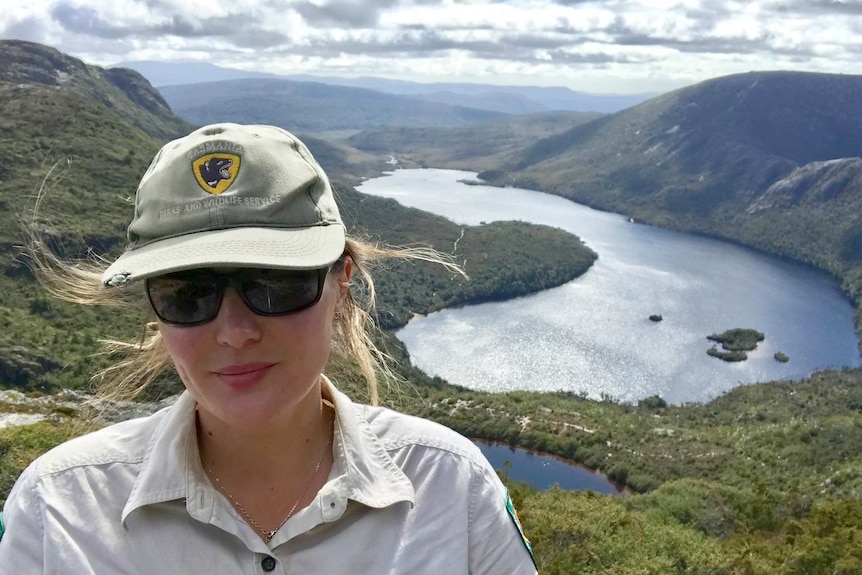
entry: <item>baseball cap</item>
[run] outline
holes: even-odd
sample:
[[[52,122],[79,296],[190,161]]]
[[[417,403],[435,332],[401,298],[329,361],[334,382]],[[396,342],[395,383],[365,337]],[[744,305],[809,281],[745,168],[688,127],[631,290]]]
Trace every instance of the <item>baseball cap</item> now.
[[[315,269],[330,265],[342,255],[345,245],[345,233],[329,179],[303,143],[288,131],[274,126],[222,123],[202,127],[184,137],[168,143],[158,152],[141,180],[136,193],[134,216],[128,228],[128,245],[125,251],[102,275],[105,286],[120,286],[133,281],[186,269],[206,267],[250,267],[284,269]]]

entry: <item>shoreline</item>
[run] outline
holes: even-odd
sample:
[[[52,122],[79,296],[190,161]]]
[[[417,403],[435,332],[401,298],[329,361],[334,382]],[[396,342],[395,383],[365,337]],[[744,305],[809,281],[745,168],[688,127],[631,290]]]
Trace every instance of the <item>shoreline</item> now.
[[[633,223],[649,225],[656,228],[681,232],[716,240],[724,241],[737,246],[753,250],[757,253],[826,273],[839,283],[839,288],[844,296],[854,309],[854,323],[859,357],[862,358],[862,296],[857,300],[849,291],[850,287],[846,285],[848,278],[838,272],[802,259],[795,258],[789,255],[772,251],[766,248],[739,239],[682,226],[664,225],[649,219],[639,219]],[[549,190],[529,188],[521,188],[526,190],[550,194],[580,205],[596,210],[632,219],[630,215],[574,199],[554,190]],[[368,177],[382,177],[396,170],[438,169],[472,173],[475,179],[479,179],[480,172],[459,168],[441,167],[430,166],[405,167],[386,170],[382,170],[375,176]],[[481,179],[481,185],[500,188],[512,187]]]

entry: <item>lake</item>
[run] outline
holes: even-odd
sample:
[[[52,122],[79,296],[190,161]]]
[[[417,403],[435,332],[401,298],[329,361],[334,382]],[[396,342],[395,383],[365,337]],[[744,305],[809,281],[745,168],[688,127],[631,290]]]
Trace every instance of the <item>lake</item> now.
[[[415,365],[425,372],[469,388],[497,392],[515,390],[583,392],[594,398],[609,396],[628,403],[655,394],[672,403],[709,400],[740,384],[779,379],[800,379],[820,369],[862,365],[853,324],[853,309],[834,278],[823,272],[722,241],[628,222],[622,215],[598,211],[553,195],[527,190],[463,184],[457,180],[476,178],[476,173],[448,170],[401,170],[363,182],[357,189],[367,194],[393,198],[404,205],[429,211],[466,226],[498,220],[519,220],[558,227],[580,236],[600,256],[590,270],[579,278],[560,287],[508,301],[449,309],[413,320],[396,334],[405,344]],[[745,362],[728,363],[705,354],[712,344],[705,336],[738,327],[754,328],[767,336]],[[779,350],[791,357],[789,363],[778,363],[772,356]],[[663,321],[655,324],[648,316],[661,313]]]
[[[496,443],[490,443],[476,440],[475,443],[495,469],[502,471],[509,479],[524,482],[542,490],[547,489],[555,485],[567,490],[588,490],[605,494],[620,494],[624,492],[625,486],[614,484],[604,475],[572,462],[568,462],[554,456]]]

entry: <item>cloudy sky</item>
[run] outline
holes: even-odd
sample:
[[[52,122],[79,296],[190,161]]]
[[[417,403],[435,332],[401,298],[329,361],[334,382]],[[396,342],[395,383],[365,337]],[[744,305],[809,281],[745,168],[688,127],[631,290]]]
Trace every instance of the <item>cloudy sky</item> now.
[[[578,91],[628,93],[664,91],[720,75],[755,70],[783,69],[862,74],[862,0],[653,0],[123,0],[32,0],[6,3],[0,14],[0,38],[24,39],[48,44],[93,64],[106,65],[135,60],[202,61],[224,66],[283,74],[304,73],[344,76],[368,75],[419,81],[451,81],[528,85],[562,85]]]

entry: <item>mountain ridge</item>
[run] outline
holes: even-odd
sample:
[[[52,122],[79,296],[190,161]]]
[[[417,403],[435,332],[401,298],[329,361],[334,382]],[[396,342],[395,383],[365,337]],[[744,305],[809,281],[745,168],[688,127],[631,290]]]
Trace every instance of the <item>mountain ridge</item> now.
[[[646,169],[659,164],[665,172],[672,166],[681,175],[699,176],[705,169],[711,173],[735,171],[750,180],[754,189],[804,163],[860,155],[862,147],[862,77],[788,72],[757,72],[713,79],[659,96],[637,106],[572,129],[560,135],[540,141],[523,151],[523,158],[513,158],[507,167],[516,172],[528,172],[540,163],[547,169],[555,157],[576,155],[587,160],[607,160],[611,156],[628,155],[629,165],[633,155],[650,156],[636,163]],[[771,159],[764,170],[739,170],[742,152],[758,154],[758,160]],[[822,97],[826,93],[840,97],[831,103],[830,114],[807,101]],[[803,121],[795,115],[801,109],[811,115]],[[691,162],[689,166],[676,165],[684,161]]]
[[[263,78],[231,80],[198,84],[162,87],[161,93],[171,108],[182,117],[199,124],[226,121],[249,124],[260,123],[274,124],[295,132],[356,131],[381,125],[396,126],[461,126],[500,116],[498,112],[431,102],[364,89],[288,80]]]
[[[160,93],[151,86],[143,76],[133,70],[119,68],[107,69],[85,63],[81,60],[62,53],[54,48],[40,44],[18,40],[0,40],[0,81],[16,85],[27,84],[70,90],[94,99],[115,112],[152,137],[167,139],[177,137],[189,129],[191,125],[184,122],[172,112]]]
[[[283,75],[221,67],[206,62],[178,62],[131,61],[115,64],[140,71],[156,87],[248,78],[265,78],[317,83],[339,86],[369,89],[390,94],[413,96],[422,99],[513,114],[547,111],[566,111],[612,113],[639,103],[655,95],[651,93],[631,94],[610,94],[575,91],[561,86],[524,86],[453,82],[437,82],[425,83],[366,76],[346,77],[306,74],[291,74]]]

